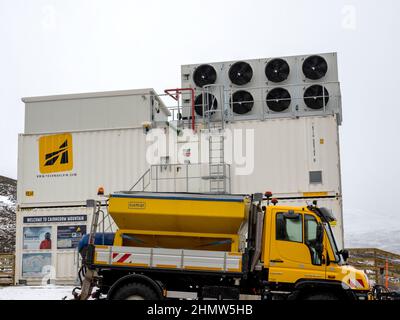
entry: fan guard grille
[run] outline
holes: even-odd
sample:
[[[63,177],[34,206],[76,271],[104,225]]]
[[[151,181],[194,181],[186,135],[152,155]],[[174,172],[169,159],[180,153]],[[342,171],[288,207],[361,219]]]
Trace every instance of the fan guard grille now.
[[[284,59],[277,58],[268,62],[265,68],[265,74],[268,80],[276,83],[284,81],[288,78],[290,72],[290,68],[288,64]]]
[[[229,72],[229,78],[231,82],[237,85],[244,85],[250,82],[253,76],[253,70],[251,66],[246,62],[240,61],[235,63],[230,67]]]
[[[232,108],[234,113],[243,115],[251,111],[254,105],[254,99],[251,93],[247,91],[243,90],[239,90],[239,91],[234,92],[230,100],[230,104]]]
[[[305,90],[304,95],[304,101],[307,106],[308,107],[312,109],[320,109],[327,105],[327,104],[329,100],[329,94],[328,90],[324,87],[320,85],[312,85]]]
[[[199,66],[195,69],[195,70],[193,74],[193,81],[195,82],[196,86],[201,87],[206,86],[204,85],[214,84],[217,78],[217,74],[216,71],[213,66],[212,66],[208,64],[204,64]]]
[[[313,55],[305,59],[302,66],[302,70],[305,76],[309,79],[314,80],[318,80],[324,77],[326,74],[328,70],[328,65],[326,61],[323,57],[317,55]]]
[[[217,100],[214,95],[210,94],[212,93],[210,93],[204,94],[206,100],[204,103],[204,109],[207,110],[216,110],[218,106],[218,104]],[[197,115],[202,116],[203,116],[203,94],[200,94],[195,99],[195,111]],[[210,115],[214,113],[213,111]]]
[[[275,112],[281,112],[286,110],[290,106],[291,100],[291,96],[287,89],[278,87],[280,88],[275,88],[268,92],[266,99],[266,102],[269,109]]]

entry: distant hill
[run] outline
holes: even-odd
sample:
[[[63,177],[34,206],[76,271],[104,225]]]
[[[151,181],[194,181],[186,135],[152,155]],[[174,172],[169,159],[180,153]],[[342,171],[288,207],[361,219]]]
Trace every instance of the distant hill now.
[[[14,252],[15,248],[15,235],[16,213],[16,203],[17,181],[13,179],[2,176],[0,176],[0,253],[7,253]]]

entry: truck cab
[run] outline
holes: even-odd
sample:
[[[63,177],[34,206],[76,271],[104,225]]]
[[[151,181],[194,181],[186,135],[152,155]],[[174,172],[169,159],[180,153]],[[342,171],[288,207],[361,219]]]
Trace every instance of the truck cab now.
[[[348,254],[346,250],[339,251],[330,224],[336,220],[329,210],[315,206],[295,207],[273,205],[266,207],[264,222],[262,247],[260,261],[261,267],[268,271],[268,286],[271,291],[287,292],[288,296],[294,293],[305,298],[318,298],[322,299],[347,298],[367,299],[370,288],[368,280],[364,272],[347,265],[345,261]]]

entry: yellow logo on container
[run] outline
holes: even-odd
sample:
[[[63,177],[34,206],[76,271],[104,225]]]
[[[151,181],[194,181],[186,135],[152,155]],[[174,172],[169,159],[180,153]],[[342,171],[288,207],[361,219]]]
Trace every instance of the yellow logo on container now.
[[[72,170],[73,166],[72,142],[72,138],[71,134],[56,134],[58,135],[43,136],[39,138],[39,165],[40,173],[44,174],[49,173],[57,172],[68,171]]]

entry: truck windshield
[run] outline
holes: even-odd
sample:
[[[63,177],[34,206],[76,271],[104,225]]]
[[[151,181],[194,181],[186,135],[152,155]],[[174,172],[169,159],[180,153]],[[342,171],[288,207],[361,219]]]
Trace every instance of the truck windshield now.
[[[334,255],[334,259],[336,263],[341,264],[343,261],[339,252],[332,230],[329,224],[329,223],[324,222],[324,226],[330,243]]]

